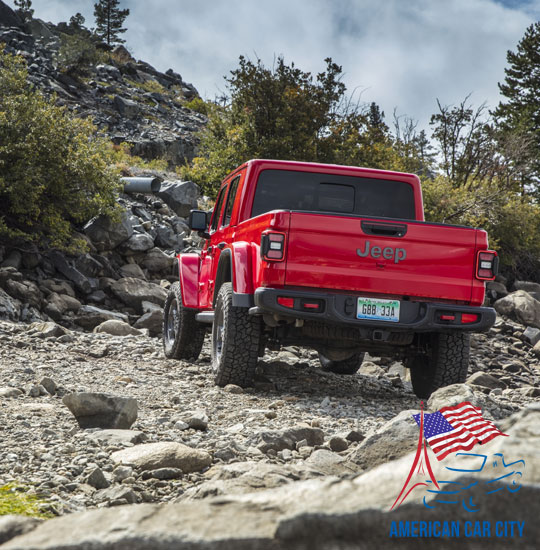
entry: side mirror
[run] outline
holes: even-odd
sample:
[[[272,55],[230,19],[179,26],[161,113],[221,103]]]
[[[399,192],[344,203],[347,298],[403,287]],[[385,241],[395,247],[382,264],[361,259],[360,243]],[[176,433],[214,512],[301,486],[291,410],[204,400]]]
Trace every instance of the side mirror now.
[[[203,238],[208,239],[210,236],[207,230],[209,222],[209,217],[207,212],[200,210],[191,210],[188,222],[190,229],[198,232],[199,236]]]
[[[191,210],[189,217],[188,224],[191,230],[198,231],[206,231],[208,223],[207,222],[207,212],[200,210]]]

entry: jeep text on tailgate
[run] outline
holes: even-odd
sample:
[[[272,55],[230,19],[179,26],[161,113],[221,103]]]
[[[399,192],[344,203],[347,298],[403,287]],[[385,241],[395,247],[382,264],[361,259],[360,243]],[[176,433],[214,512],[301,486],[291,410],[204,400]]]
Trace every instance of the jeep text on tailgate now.
[[[301,345],[317,349],[323,369],[342,374],[356,373],[366,353],[397,358],[410,368],[413,388],[418,397],[427,398],[436,388],[465,381],[468,369],[470,332],[487,330],[495,321],[495,310],[483,306],[485,282],[495,278],[498,260],[496,252],[488,250],[487,233],[479,229],[424,222],[420,181],[415,175],[352,167],[272,160],[250,160],[229,175],[221,185],[213,212],[191,211],[190,227],[206,239],[201,253],[179,254],[179,282],[173,284],[164,307],[164,346],[166,357],[193,360],[199,356],[207,328],[212,325],[212,366],[217,385],[232,383],[244,386],[251,382],[258,358],[267,347],[274,350],[284,345]]]

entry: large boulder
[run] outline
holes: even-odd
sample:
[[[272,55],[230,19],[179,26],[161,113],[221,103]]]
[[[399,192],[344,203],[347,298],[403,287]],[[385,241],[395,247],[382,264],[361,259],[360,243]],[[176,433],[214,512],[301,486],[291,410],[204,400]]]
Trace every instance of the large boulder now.
[[[205,451],[195,449],[179,443],[173,442],[159,442],[136,445],[120,451],[114,452],[111,456],[113,462],[117,463],[133,465],[140,470],[153,470],[161,468],[177,468],[186,473],[201,471],[212,463],[212,457]]]
[[[113,100],[113,105],[122,117],[129,119],[134,118],[138,116],[140,112],[140,108],[137,102],[120,96],[116,95]]]
[[[142,334],[141,330],[138,329],[131,326],[127,323],[123,321],[117,320],[108,320],[96,326],[93,330],[94,333],[103,333],[116,336],[124,336],[133,335],[138,336]]]
[[[165,181],[161,183],[160,189],[157,194],[178,216],[183,217],[189,216],[191,210],[197,208],[197,202],[200,195],[200,191],[198,185],[191,181],[183,182]]]
[[[134,278],[127,277],[119,280],[111,285],[112,292],[125,304],[136,309],[142,313],[142,302],[145,301],[155,303],[161,306],[164,304],[167,295],[167,291],[159,285]]]
[[[36,284],[30,281],[22,281],[8,280],[5,285],[5,289],[9,295],[18,299],[23,303],[26,303],[37,308],[41,307],[43,296]]]
[[[298,442],[305,440],[308,446],[322,445],[324,441],[324,433],[322,429],[303,425],[299,425],[294,427],[279,431],[261,431],[255,435],[253,442],[261,452],[266,453],[269,451],[279,451],[287,449],[291,450],[295,449]]]
[[[120,275],[125,278],[134,278],[139,279],[146,280],[146,277],[143,271],[139,265],[135,263],[129,263],[120,267],[119,270]]]
[[[146,252],[146,253],[140,262],[144,268],[151,272],[159,272],[170,271],[176,260],[173,256],[169,256],[160,249],[156,247]]]
[[[10,515],[5,515],[0,517],[0,545],[15,537],[31,531],[37,527],[43,520],[41,519],[22,516]],[[2,6],[0,1],[0,11]]]
[[[99,393],[82,392],[69,394],[63,397],[63,402],[75,417],[78,423],[81,428],[125,429],[129,429],[137,418],[138,405],[135,399]]]
[[[291,482],[272,489],[166,504],[145,504],[87,511],[79,514],[69,514],[43,523],[34,530],[7,543],[2,550],[37,550],[91,548],[95,550],[147,549],[203,550],[246,549],[300,550],[398,548],[406,550],[429,549],[484,550],[516,548],[534,549],[540,539],[540,457],[538,453],[540,408],[536,406],[519,412],[500,426],[510,437],[498,437],[471,452],[489,456],[482,471],[455,471],[472,466],[465,457],[449,457],[440,462],[432,457],[430,461],[435,479],[452,483],[452,487],[464,491],[456,503],[442,502],[436,491],[430,491],[418,481],[426,479],[425,464],[422,477],[414,476],[408,487],[417,484],[402,505],[390,510],[406,481],[415,457],[415,450],[398,460],[386,463],[351,480],[317,479]],[[443,521],[459,528],[459,536],[440,537]],[[515,471],[522,472],[522,476],[503,477],[494,484],[495,478]],[[399,536],[399,527],[408,528],[409,536]],[[476,507],[472,514],[461,502]],[[482,530],[488,528],[490,536],[482,536]],[[480,457],[471,456],[475,467]],[[436,536],[427,535],[430,526]],[[503,460],[512,467],[504,469]]]
[[[382,426],[376,433],[368,437],[355,449],[349,458],[363,469],[367,470],[386,462],[400,457],[415,449],[418,441],[418,426],[412,416],[420,411],[415,410],[407,410],[401,412],[395,417]]]
[[[527,292],[522,289],[512,293],[507,296],[496,301],[494,307],[499,314],[507,316],[526,326],[532,326],[540,329],[540,301],[536,300]]]
[[[515,281],[514,284],[514,288],[517,290],[521,290],[525,291],[529,293],[540,293],[540,284],[528,281]]]
[[[83,229],[85,233],[90,239],[98,251],[111,250],[131,237],[134,232],[131,219],[131,215],[127,212],[123,212],[118,222],[112,221],[109,217],[101,215],[89,221]]]
[[[92,290],[92,285],[88,279],[76,268],[69,264],[69,263],[63,254],[58,251],[53,251],[49,253],[49,258],[52,263],[59,273],[65,276],[69,280],[73,282],[77,289],[86,294],[90,293]]]
[[[151,336],[156,336],[162,333],[163,315],[163,311],[161,308],[149,312],[144,314],[133,324],[136,329],[148,329]]]
[[[136,253],[144,252],[153,248],[154,248],[154,240],[149,234],[145,233],[134,233],[132,236],[120,245],[119,250],[122,253],[128,255]]]
[[[0,288],[0,319],[8,319],[14,321],[19,319],[20,313],[20,302],[9,295],[5,291]]]
[[[32,36],[37,39],[44,39],[49,40],[54,38],[55,36],[48,26],[43,20],[39,19],[32,19],[28,24],[28,28]]]
[[[115,312],[88,305],[83,305],[77,312],[77,314],[74,320],[76,324],[87,330],[92,330],[97,326],[106,321],[111,320],[116,320],[126,322],[128,321],[128,316],[119,312]]]

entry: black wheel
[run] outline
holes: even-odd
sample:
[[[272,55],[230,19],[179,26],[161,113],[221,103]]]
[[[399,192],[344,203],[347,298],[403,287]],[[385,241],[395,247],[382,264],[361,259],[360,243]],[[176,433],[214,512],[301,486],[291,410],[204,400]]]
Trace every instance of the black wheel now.
[[[470,338],[469,333],[436,333],[429,335],[426,353],[412,356],[404,363],[410,368],[411,380],[414,392],[419,398],[427,399],[437,389],[450,385],[465,382],[467,377],[469,362]]]
[[[253,377],[257,363],[261,333],[261,322],[258,317],[250,316],[247,308],[237,307],[232,306],[232,298],[233,292],[231,283],[224,283],[219,290],[216,302],[212,332],[212,366],[216,384],[222,386],[232,383],[243,387],[249,385]]]
[[[196,311],[184,308],[181,296],[180,284],[176,282],[171,286],[164,305],[163,328],[162,334],[165,357],[179,359],[194,360],[199,357],[203,344],[206,331],[205,325],[195,320]]]
[[[351,375],[356,373],[359,369],[364,359],[365,353],[362,352],[353,354],[352,356],[346,359],[337,361],[328,359],[319,352],[319,360],[323,369],[336,374]]]

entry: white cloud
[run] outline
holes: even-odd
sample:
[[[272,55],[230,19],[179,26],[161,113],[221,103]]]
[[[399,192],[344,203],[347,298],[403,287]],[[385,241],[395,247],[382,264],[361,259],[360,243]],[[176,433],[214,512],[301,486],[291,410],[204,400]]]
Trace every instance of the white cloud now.
[[[344,81],[350,91],[356,88],[363,90],[362,100],[378,102],[390,120],[393,108],[417,119],[426,128],[431,113],[436,110],[436,97],[444,104],[456,103],[472,92],[472,101],[478,105],[485,100],[494,107],[499,100],[497,82],[503,81],[507,49],[514,49],[526,29],[540,14],[540,0],[340,0],[277,0],[257,2],[250,0],[219,0],[194,2],[190,0],[125,0],[120,5],[130,9],[125,38],[132,53],[163,71],[170,67],[196,86],[204,96],[212,98],[224,85],[223,77],[236,67],[241,54],[253,59],[258,55],[266,65],[271,65],[275,55],[283,54],[287,62],[293,61],[301,68],[315,73],[324,69],[323,58],[330,56],[345,69]],[[93,6],[86,0],[33,0],[35,15],[54,22],[66,20],[78,10],[86,17],[88,27],[93,23]]]

